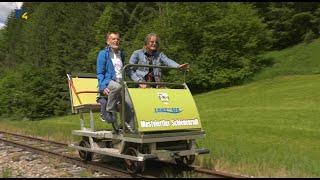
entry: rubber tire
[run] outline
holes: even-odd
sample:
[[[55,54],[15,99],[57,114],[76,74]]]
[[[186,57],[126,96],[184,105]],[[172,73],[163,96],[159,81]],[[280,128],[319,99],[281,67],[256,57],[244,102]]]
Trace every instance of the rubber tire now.
[[[86,161],[91,161],[93,157],[93,153],[88,151],[80,150],[79,149],[79,154],[80,158]],[[87,148],[90,148],[90,146],[89,142],[85,140],[81,140],[79,144],[79,146]]]
[[[144,171],[145,167],[145,161],[136,161],[128,159],[124,159],[125,163],[125,165],[127,169],[128,172],[134,174],[138,173],[142,173]],[[127,155],[136,156],[137,158],[138,152],[135,148],[131,147],[130,147],[126,149],[125,154]]]
[[[176,158],[175,160],[177,165],[180,166],[187,166],[193,164],[195,160],[195,155],[190,155],[188,156],[181,156],[180,158]]]

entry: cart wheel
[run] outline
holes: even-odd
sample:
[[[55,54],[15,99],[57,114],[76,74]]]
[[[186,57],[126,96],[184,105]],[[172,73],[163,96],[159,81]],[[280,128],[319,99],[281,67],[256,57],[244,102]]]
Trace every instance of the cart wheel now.
[[[128,159],[124,159],[126,167],[129,173],[142,173],[144,170],[145,166],[145,162],[143,161],[136,161]],[[134,148],[133,147],[129,147],[125,152],[126,155],[136,156],[138,155],[138,151]]]
[[[184,166],[193,164],[195,160],[195,155],[191,155],[187,156],[181,156],[180,158],[176,158],[175,160],[178,166]]]
[[[93,156],[93,153],[88,151],[80,150],[79,149],[79,154],[80,158],[86,161],[91,161]],[[90,148],[90,145],[88,141],[84,140],[82,140],[81,142],[80,140],[79,146],[87,148]]]

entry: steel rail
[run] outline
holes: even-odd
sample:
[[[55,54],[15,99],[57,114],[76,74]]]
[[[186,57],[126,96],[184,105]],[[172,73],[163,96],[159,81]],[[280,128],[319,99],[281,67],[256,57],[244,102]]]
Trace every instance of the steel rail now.
[[[77,157],[74,157],[62,154],[61,152],[53,152],[49,150],[41,149],[41,148],[15,142],[12,140],[7,140],[0,136],[0,140],[7,144],[18,147],[23,149],[41,154],[46,155],[63,160],[89,169],[92,171],[99,171],[108,174],[112,174],[113,177],[119,177],[150,178],[157,178],[151,175],[135,174],[130,174],[125,170],[116,168],[107,164],[104,164],[92,161],[84,161]],[[241,175],[237,175],[219,171],[207,169],[198,166],[191,165],[183,168],[188,169],[200,174],[206,174],[214,177],[225,178],[249,178]],[[8,132],[4,131],[0,131],[0,135],[3,134],[8,134],[12,136],[27,138],[27,139],[40,141],[57,145],[62,146],[62,148],[67,148],[68,144],[40,138]],[[176,166],[176,164],[171,162],[167,162],[156,160],[154,160],[162,166]],[[14,141],[19,141],[18,139]]]
[[[143,178],[144,177],[150,178],[153,176],[146,176],[129,174],[127,171],[108,166],[109,165],[103,165],[100,163],[88,161],[84,161],[79,158],[69,156],[65,155],[60,152],[52,152],[52,151],[28,145],[13,141],[14,140],[8,140],[2,137],[0,137],[0,141],[5,142],[3,143],[8,144],[16,147],[40,154],[49,156],[54,158],[58,158],[64,161],[72,163],[91,170],[92,171],[99,171],[111,175],[116,178],[119,177],[126,177],[130,178],[135,177]],[[18,137],[22,137],[27,138],[33,140],[39,140],[45,142],[49,142],[49,141],[43,139],[35,138],[28,136],[20,135],[12,133],[9,133],[1,131],[2,134],[7,134]],[[65,145],[62,143],[51,141],[50,140],[50,143],[59,144],[63,146],[65,149]]]
[[[219,171],[214,170],[206,169],[199,167],[195,166],[191,166],[192,169],[196,172],[212,175],[216,175],[220,177],[229,178],[248,178],[248,177],[240,175],[232,174]]]
[[[37,140],[51,143],[59,145],[63,145],[67,146],[68,145],[67,143],[59,142],[47,139],[37,137],[26,135],[13,133],[5,131],[1,131],[0,129],[0,135],[1,133],[5,134],[9,134],[14,136],[18,136],[26,138],[29,138]]]

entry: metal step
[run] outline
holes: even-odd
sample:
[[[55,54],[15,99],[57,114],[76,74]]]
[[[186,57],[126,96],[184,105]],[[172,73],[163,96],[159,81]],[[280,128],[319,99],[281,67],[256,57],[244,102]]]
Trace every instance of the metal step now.
[[[101,154],[107,155],[111,156],[116,157],[133,160],[136,161],[144,161],[147,159],[151,159],[158,158],[154,155],[150,154],[140,154],[136,157],[137,156],[133,156],[122,154],[120,153],[118,149],[112,148],[86,148],[73,144],[71,144],[68,146],[74,148],[78,150],[82,150],[96,153]]]

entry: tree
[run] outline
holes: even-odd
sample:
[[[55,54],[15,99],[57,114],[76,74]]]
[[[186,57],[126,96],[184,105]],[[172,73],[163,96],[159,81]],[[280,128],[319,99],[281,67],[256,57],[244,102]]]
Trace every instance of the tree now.
[[[7,46],[6,58],[11,57],[14,64],[13,69],[18,71],[11,74],[6,74],[8,80],[3,81],[4,84],[8,83],[12,85],[6,95],[0,95],[2,99],[7,99],[14,96],[16,100],[11,109],[22,117],[33,119],[48,117],[54,115],[59,115],[64,114],[70,109],[69,96],[66,84],[66,74],[75,71],[80,71],[91,70],[92,66],[87,64],[86,57],[94,42],[94,37],[92,28],[95,21],[100,15],[103,3],[41,3],[34,6],[33,10],[28,21],[15,22],[11,17],[12,24],[9,24],[6,37],[8,40]],[[33,5],[26,3],[29,7]],[[86,16],[82,15],[86,12]]]
[[[320,2],[284,2],[278,3],[269,2],[267,3],[252,3],[258,11],[260,16],[265,19],[263,20],[273,32],[274,43],[273,44],[272,49],[282,49],[296,44],[303,41],[307,33],[312,34],[312,37],[315,38],[319,37],[319,26],[320,18],[317,12],[320,5]]]
[[[186,62],[190,63],[192,69],[187,81],[194,92],[198,90],[206,90],[238,84],[248,77],[256,70],[254,65],[257,60],[256,56],[271,45],[271,32],[267,30],[266,26],[258,16],[251,5],[239,3],[158,3],[158,15],[146,25],[140,28],[132,42],[142,45],[143,36],[153,31],[161,36],[161,48],[168,56],[180,63]],[[170,77],[166,76],[166,81],[171,81]]]

